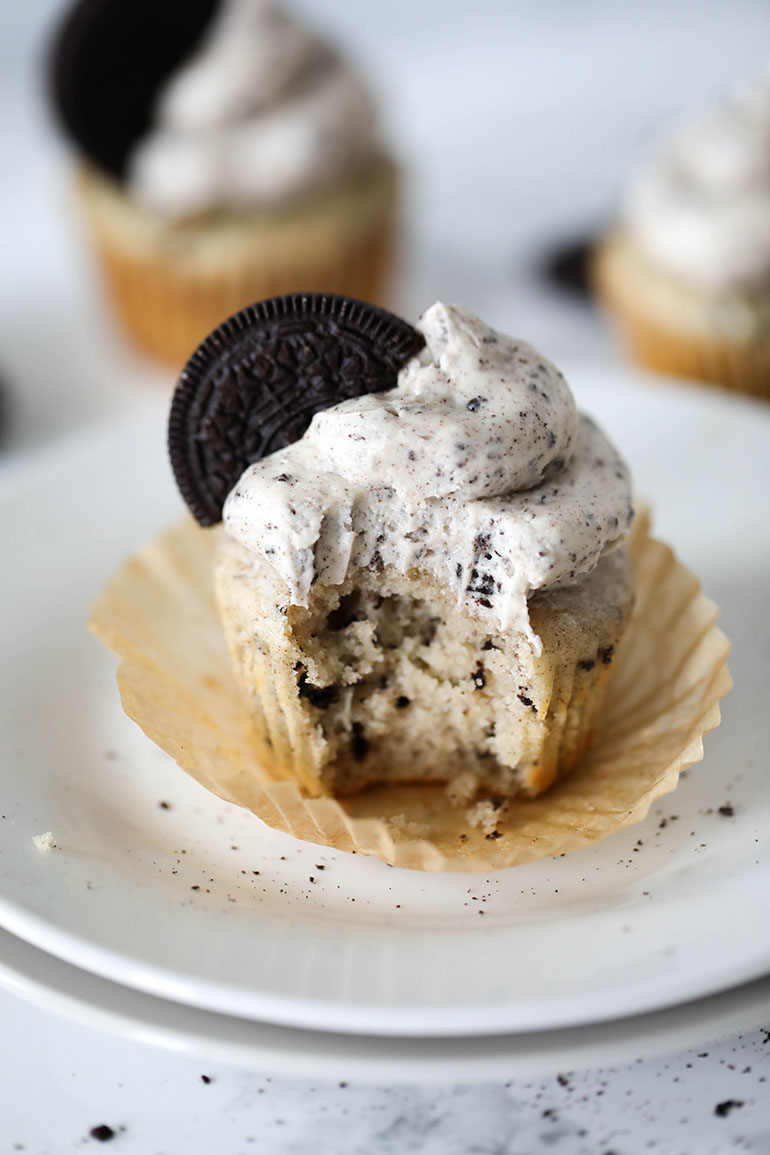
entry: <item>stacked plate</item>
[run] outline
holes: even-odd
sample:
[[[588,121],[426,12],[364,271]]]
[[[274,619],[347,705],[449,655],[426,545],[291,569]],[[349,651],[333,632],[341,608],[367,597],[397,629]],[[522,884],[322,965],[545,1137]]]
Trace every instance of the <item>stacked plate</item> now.
[[[5,540],[0,658],[0,925],[0,984],[29,999],[103,1029],[246,1066],[339,1078],[472,1080],[598,1065],[685,1046],[756,1024],[770,1016],[770,846],[770,606],[770,406],[632,375],[567,365],[582,408],[598,417],[630,462],[639,492],[653,503],[657,535],[671,542],[722,607],[721,625],[733,642],[734,690],[725,703],[722,727],[706,739],[706,756],[643,822],[585,851],[492,875],[422,874],[295,841],[206,793],[145,738],[120,710],[112,661],[84,629],[90,603],[122,559],[181,513],[165,462],[163,406],[131,426],[83,438],[0,475],[0,510]]]

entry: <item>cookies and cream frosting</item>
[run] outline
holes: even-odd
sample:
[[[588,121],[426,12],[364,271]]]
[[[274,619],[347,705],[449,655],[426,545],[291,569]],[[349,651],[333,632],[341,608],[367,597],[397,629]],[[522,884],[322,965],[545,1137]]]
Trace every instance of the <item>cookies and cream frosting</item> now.
[[[305,606],[313,583],[340,585],[352,566],[428,572],[480,614],[493,614],[503,627],[514,624],[540,647],[529,626],[527,599],[535,591],[570,583],[594,569],[600,558],[622,540],[633,518],[629,473],[620,456],[591,419],[578,413],[565,377],[530,344],[497,333],[467,310],[436,302],[417,324],[426,346],[401,369],[396,389],[348,400],[316,414],[302,439],[248,467],[231,492],[224,506],[225,530],[253,553],[268,560],[286,584],[290,603]]]
[[[755,86],[734,94],[682,130],[642,165],[629,187],[623,208],[624,225],[634,240],[654,263],[681,277],[713,289],[749,286],[767,281],[770,276],[770,69]]]
[[[169,217],[182,217],[219,207],[266,206],[322,188],[373,156],[376,146],[376,117],[371,95],[361,80],[327,44],[267,0],[224,0],[196,52],[167,79],[156,101],[153,128],[135,144],[127,165],[127,184],[139,201]]]

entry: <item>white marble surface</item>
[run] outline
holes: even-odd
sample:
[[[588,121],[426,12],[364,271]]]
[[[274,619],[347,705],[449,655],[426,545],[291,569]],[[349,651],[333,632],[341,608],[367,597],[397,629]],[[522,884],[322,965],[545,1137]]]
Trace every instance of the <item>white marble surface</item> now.
[[[389,130],[413,172],[399,309],[411,317],[437,296],[458,300],[541,346],[555,359],[619,357],[598,318],[582,304],[549,292],[535,274],[544,246],[605,219],[618,183],[641,143],[662,121],[759,69],[770,41],[770,6],[761,0],[626,3],[549,1],[536,6],[484,0],[472,5],[444,0],[404,0],[353,6],[342,0],[296,0],[309,13],[364,60],[387,98]],[[401,1088],[272,1079],[109,1038],[1,994],[0,999],[0,1150],[48,1155],[100,1145],[88,1132],[102,1123],[115,1132],[107,1148],[129,1155],[258,1151],[321,1155],[341,1152],[530,1155],[544,1153],[708,1155],[731,1151],[770,1152],[770,1032],[761,1029],[699,1050],[617,1069],[475,1087]],[[33,448],[146,405],[170,380],[130,354],[110,325],[65,204],[64,151],[53,135],[40,94],[40,62],[51,15],[62,6],[58,0],[0,5],[0,124],[6,157],[1,191],[5,278],[0,293],[0,369],[10,395],[0,474]]]
[[[432,1087],[367,1086],[261,1076],[157,1051],[134,1043],[114,1044],[110,1039],[49,1017],[0,995],[4,1043],[12,1045],[13,1061],[4,1060],[0,1093],[0,1142],[2,1151],[49,1155],[103,1146],[89,1135],[92,1128],[107,1125],[116,1135],[104,1148],[120,1155],[172,1155],[206,1153],[292,1155],[507,1155],[644,1155],[721,1155],[730,1152],[770,1152],[770,1031],[760,1031],[661,1060],[640,1062],[616,1069],[559,1074],[544,1080],[516,1080],[489,1085]]]

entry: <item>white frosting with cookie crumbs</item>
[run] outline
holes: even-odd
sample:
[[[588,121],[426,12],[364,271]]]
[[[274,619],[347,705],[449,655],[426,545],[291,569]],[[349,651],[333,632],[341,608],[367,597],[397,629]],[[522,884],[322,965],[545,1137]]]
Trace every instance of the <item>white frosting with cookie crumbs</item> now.
[[[152,130],[140,140],[129,159],[128,186],[140,202],[173,219],[223,207],[268,207],[330,185],[375,154],[377,137],[375,108],[367,87],[333,49],[268,0],[224,0],[198,51],[165,83],[158,100]]]
[[[770,68],[756,85],[733,94],[704,115],[686,126],[642,165],[629,186],[622,212],[625,227],[645,254],[658,265],[676,275],[715,290],[749,287],[766,282],[770,274]]]
[[[529,344],[497,333],[467,310],[437,302],[423,315],[417,327],[425,337],[425,348],[402,368],[396,389],[349,400],[316,414],[302,439],[249,467],[229,494],[223,514],[226,531],[254,553],[268,560],[286,584],[289,603],[306,607],[313,582],[340,585],[352,567],[425,571],[439,580],[473,611],[526,634],[539,653],[539,642],[530,629],[527,600],[535,591],[573,582],[594,569],[600,558],[623,540],[633,516],[628,468],[593,420],[578,414],[564,375]]]

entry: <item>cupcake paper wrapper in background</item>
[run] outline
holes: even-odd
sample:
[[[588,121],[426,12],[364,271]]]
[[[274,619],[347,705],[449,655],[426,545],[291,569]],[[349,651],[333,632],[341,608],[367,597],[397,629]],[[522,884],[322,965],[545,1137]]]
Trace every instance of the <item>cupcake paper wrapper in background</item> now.
[[[681,771],[703,758],[702,736],[720,723],[719,701],[732,685],[727,668],[728,641],[716,626],[717,608],[667,546],[650,537],[644,518],[640,518],[630,541],[638,591],[635,609],[622,641],[595,738],[577,770],[534,800],[514,800],[492,838],[467,823],[466,807],[450,805],[443,786],[374,787],[348,799],[308,799],[293,780],[276,778],[258,759],[250,713],[236,686],[214,600],[212,570],[218,530],[202,530],[189,519],[152,542],[116,574],[94,608],[90,628],[119,657],[118,682],[125,712],[194,779],[227,801],[245,807],[270,826],[310,842],[379,857],[394,865],[427,870],[490,871],[578,849],[645,818],[654,800],[675,788]]]
[[[730,339],[708,316],[716,306],[709,299],[686,291],[678,281],[651,268],[636,252],[630,243],[610,236],[599,248],[594,262],[593,277],[599,295],[631,356],[638,364],[655,371],[720,385],[756,396],[770,398],[770,335],[749,339],[745,336]],[[770,305],[765,300],[762,315],[770,315]]]
[[[229,316],[253,301],[290,292],[331,292],[382,304],[386,296],[392,261],[399,178],[395,165],[383,157],[344,185],[285,211],[232,213],[177,225],[167,224],[133,204],[116,186],[85,170],[80,173],[76,191],[109,294],[125,332],[140,349],[179,368],[205,336]]]

